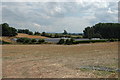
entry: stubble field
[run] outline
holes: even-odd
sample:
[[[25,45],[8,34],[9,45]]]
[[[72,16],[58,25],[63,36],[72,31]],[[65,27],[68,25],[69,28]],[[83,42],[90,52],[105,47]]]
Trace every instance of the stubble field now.
[[[3,49],[2,54],[3,62],[2,67],[3,77],[6,78],[115,78],[117,77],[117,73],[116,72],[112,72],[102,71],[92,70],[80,69],[81,66],[103,66],[113,68],[117,68],[118,64],[118,43],[116,42],[111,42],[113,43],[106,42],[108,43],[93,43],[87,44],[69,45],[56,45],[50,44],[52,45],[47,44],[37,45],[3,45],[2,47]]]

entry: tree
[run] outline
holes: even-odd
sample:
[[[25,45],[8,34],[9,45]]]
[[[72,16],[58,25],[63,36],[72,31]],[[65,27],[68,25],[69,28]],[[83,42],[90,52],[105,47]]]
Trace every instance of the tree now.
[[[98,38],[111,39],[113,38],[118,39],[120,38],[120,23],[100,23],[96,24],[94,26],[85,28],[84,32],[83,30],[84,34],[84,38],[96,38],[94,37]]]
[[[65,43],[64,39],[60,39],[58,43],[56,44],[64,44]]]
[[[28,29],[18,29],[17,33],[18,31],[18,33],[22,33],[30,35],[33,35],[33,32]]]
[[[4,23],[0,25],[1,28],[2,26],[2,36],[9,36],[10,37],[18,35],[17,34],[17,30],[15,28],[11,27],[8,27],[10,26],[6,23]]]
[[[44,32],[42,32],[41,36],[45,36],[47,34]]]
[[[31,31],[30,30],[28,34],[30,35],[33,35],[33,32]]]
[[[36,39],[32,39],[31,42],[34,43],[38,41]]]
[[[39,39],[38,42],[40,44],[45,42],[45,40],[43,39]]]
[[[68,34],[66,30],[64,30],[63,34]]]
[[[75,39],[70,38],[72,39],[67,39],[65,42],[65,44],[69,45],[73,44],[74,40]]]
[[[59,35],[56,33],[54,37],[57,38],[59,38]]]
[[[35,32],[34,35],[40,35],[40,33],[39,32]]]
[[[65,44],[69,45],[70,44],[70,40],[68,38],[65,42]]]
[[[93,35],[93,38],[102,38],[102,36],[98,33],[97,33]]]
[[[24,38],[24,43],[23,41],[24,44],[31,43],[31,39],[27,38]]]
[[[74,43],[74,39],[72,37],[70,40],[70,44],[73,44]]]
[[[90,27],[86,27],[88,28],[85,28],[84,32],[83,30],[84,34],[84,38],[88,38],[91,39],[93,37],[94,33],[94,28]]]
[[[18,29],[18,33],[23,33],[28,34],[29,32],[29,30],[27,29]]]

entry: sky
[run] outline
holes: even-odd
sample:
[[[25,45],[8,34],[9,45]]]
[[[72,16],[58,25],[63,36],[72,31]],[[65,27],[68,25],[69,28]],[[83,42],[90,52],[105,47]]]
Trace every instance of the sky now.
[[[65,30],[66,30],[71,33],[82,33],[85,27],[90,26],[92,26],[100,22],[103,23],[117,23],[118,21],[118,0],[117,0],[113,2],[108,0],[90,1],[89,2],[84,0],[67,2],[68,1],[59,2],[55,1],[51,2],[49,1],[43,2],[36,0],[33,3],[33,0],[24,2],[26,0],[18,2],[13,0],[14,1],[8,2],[8,0],[5,0],[0,6],[2,6],[2,11],[0,8],[0,10],[2,13],[2,23],[8,23],[9,25],[18,29],[30,29],[31,31],[35,31],[44,32],[42,31],[49,32],[62,32]]]

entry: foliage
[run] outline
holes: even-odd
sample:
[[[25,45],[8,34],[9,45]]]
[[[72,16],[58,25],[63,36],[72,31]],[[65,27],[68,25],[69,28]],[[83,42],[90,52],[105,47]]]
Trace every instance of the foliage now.
[[[31,41],[32,43],[36,43],[38,41],[36,39],[32,39]]]
[[[71,45],[72,44],[73,44],[75,40],[72,38],[70,40]]]
[[[63,34],[68,34],[66,30],[64,30]]]
[[[5,42],[7,41],[0,40],[0,44],[12,44],[9,42]]]
[[[33,35],[33,32],[31,31],[30,30],[28,34],[30,35]]]
[[[39,39],[38,42],[38,44],[44,43],[46,41],[43,39]]]
[[[10,26],[6,23],[4,23],[0,25],[1,28],[2,26],[2,36],[6,36],[10,37],[18,35],[17,34],[17,30],[15,28],[11,27],[8,27]]]
[[[58,43],[59,44],[64,44],[69,45],[73,44],[74,40],[75,39],[71,39],[63,40],[65,39],[60,39]]]
[[[83,30],[84,34],[84,38],[90,38],[88,39],[95,38],[100,38],[109,39],[113,38],[118,39],[120,38],[120,23],[99,23],[95,25],[94,26],[85,28],[84,32]]]
[[[33,35],[33,32],[28,30],[29,29],[18,29],[18,33],[25,33],[26,34]]]
[[[57,33],[50,33],[42,32],[41,36],[43,36],[53,38],[60,38],[64,37],[68,38],[72,38],[76,39],[77,37],[77,39],[82,38],[82,36],[78,34],[74,34],[70,33],[72,34],[68,33],[70,34]]]
[[[39,32],[35,32],[34,35],[40,35],[40,33]]]
[[[120,39],[117,40],[120,41]]]
[[[41,36],[45,36],[47,34],[44,32],[42,32]]]
[[[65,42],[65,44],[70,45],[70,40],[68,38]]]
[[[17,42],[27,44],[25,43],[30,43],[31,41],[31,39],[27,38],[19,38],[18,37]]]
[[[56,38],[60,38],[59,34],[56,33],[54,37]]]
[[[69,45],[73,44],[74,40],[75,39],[67,39],[65,42],[65,44]]]
[[[112,38],[107,40],[110,42],[120,41],[118,39],[114,39]]]
[[[23,43],[25,43],[23,44],[31,43],[31,39],[27,38],[25,38]]]
[[[107,42],[109,40],[83,40],[79,41],[74,41],[74,44],[85,43],[89,43],[102,42]]]
[[[45,42],[45,40],[43,39],[36,40],[36,39],[24,38],[18,38],[17,41],[18,43],[29,44],[40,44]]]
[[[60,39],[58,43],[56,44],[64,44],[65,42],[65,40],[64,39]]]

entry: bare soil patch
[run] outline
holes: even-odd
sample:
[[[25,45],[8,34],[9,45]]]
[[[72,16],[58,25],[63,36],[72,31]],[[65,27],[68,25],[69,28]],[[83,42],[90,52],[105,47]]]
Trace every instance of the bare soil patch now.
[[[69,45],[27,45],[3,45],[3,53],[2,51],[3,59],[3,77],[8,78],[112,78],[117,77],[117,73],[100,71],[90,70],[84,70],[78,69],[82,66],[103,66],[113,68],[117,68],[118,66],[118,43],[116,42],[109,43],[109,42],[107,43],[93,43],[87,44]]]

